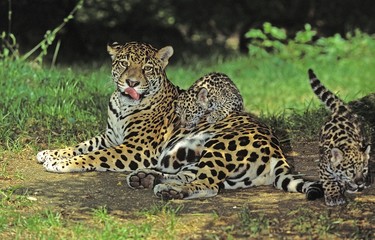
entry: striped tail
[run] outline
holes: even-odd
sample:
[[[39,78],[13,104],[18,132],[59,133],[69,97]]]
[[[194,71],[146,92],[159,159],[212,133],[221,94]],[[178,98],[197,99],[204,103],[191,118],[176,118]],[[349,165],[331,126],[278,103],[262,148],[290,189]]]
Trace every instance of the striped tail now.
[[[313,200],[324,197],[322,183],[318,181],[310,181],[302,178],[301,176],[290,173],[290,168],[285,158],[279,159],[271,158],[271,168],[270,173],[275,177],[274,179],[273,186],[278,189],[283,190],[287,192],[296,192],[305,193],[308,200]]]
[[[309,77],[311,86],[313,91],[325,105],[332,113],[337,113],[342,114],[348,112],[349,110],[345,103],[333,93],[324,86],[320,81],[315,74],[312,69],[309,69],[308,72]]]

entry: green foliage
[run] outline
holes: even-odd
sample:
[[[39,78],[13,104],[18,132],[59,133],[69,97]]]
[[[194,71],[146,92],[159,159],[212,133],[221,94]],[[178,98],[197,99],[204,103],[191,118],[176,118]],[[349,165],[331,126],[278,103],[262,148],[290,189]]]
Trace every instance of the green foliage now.
[[[333,219],[326,213],[319,213],[314,211],[310,209],[306,209],[301,208],[292,211],[287,215],[294,216],[290,223],[292,229],[302,235],[309,234],[309,235],[316,234],[323,237],[329,237],[332,232],[339,223],[340,225],[340,220]]]
[[[241,209],[241,211],[239,214],[239,218],[242,225],[243,226],[241,226],[243,230],[250,233],[250,236],[255,237],[261,234],[268,234],[269,232],[270,222],[272,221],[266,217],[262,215],[252,213],[249,209],[245,207],[245,208]]]
[[[285,49],[283,42],[287,40],[286,30],[282,29],[272,26],[270,23],[267,22],[263,24],[263,30],[257,29],[253,29],[246,33],[245,37],[252,39],[251,43],[249,47],[250,55],[252,56],[256,56],[260,57],[268,55],[268,50],[272,50],[274,54],[275,53],[281,54]]]
[[[82,8],[84,0],[79,0],[76,5],[70,13],[64,18],[62,23],[52,30],[47,30],[42,40],[30,50],[24,54],[20,56],[19,54],[17,41],[15,35],[11,31],[10,26],[7,32],[3,31],[0,36],[0,44],[2,47],[2,52],[0,52],[0,60],[6,61],[18,59],[22,61],[29,60],[32,55],[38,51],[40,53],[35,57],[33,61],[39,65],[41,65],[45,56],[46,56],[48,52],[48,48],[52,45],[55,40],[57,35],[65,26],[68,22],[74,19],[74,15],[78,10]],[[8,15],[9,27],[12,21],[11,16],[11,0],[8,0],[9,6]],[[52,63],[54,66],[58,51],[61,42],[58,42],[55,51]]]
[[[256,58],[260,58],[268,56],[276,56],[282,59],[294,61],[299,59],[308,58],[314,58],[318,60],[323,59],[329,59],[333,61],[342,58],[348,57],[353,54],[357,55],[362,53],[364,50],[364,46],[370,45],[375,48],[372,37],[357,30],[352,34],[348,33],[344,39],[339,33],[331,37],[321,38],[314,40],[317,36],[317,31],[313,30],[310,24],[305,24],[304,29],[297,32],[293,38],[289,39],[287,36],[285,29],[274,27],[269,23],[265,23],[262,29],[252,29],[246,33],[246,37],[250,38],[249,51],[250,56]]]
[[[291,29],[300,28],[300,23],[310,19],[316,29],[324,35],[331,35],[337,32],[348,32],[358,28],[366,32],[374,32],[374,20],[375,16],[371,10],[375,5],[373,1],[365,1],[358,5],[355,1],[344,1],[340,0],[322,1],[317,4],[312,1],[281,1],[277,0],[259,1],[248,1],[244,0],[226,1],[208,0],[204,1],[188,0],[181,1],[167,0],[162,1],[156,0],[113,0],[109,1],[97,0],[86,0],[83,8],[75,18],[75,26],[64,32],[64,40],[60,60],[64,57],[71,59],[88,58],[92,56],[105,58],[105,54],[101,54],[97,49],[108,41],[108,33],[118,41],[126,42],[135,39],[160,45],[158,47],[169,44],[179,50],[175,53],[189,53],[194,52],[199,54],[200,58],[209,56],[210,50],[214,48],[221,52],[238,47],[231,39],[240,32],[240,43],[245,42],[242,35],[250,27],[255,26],[271,19],[276,26],[286,26]],[[50,29],[49,24],[56,24],[57,19],[62,19],[75,5],[77,1],[45,1],[41,4],[25,1],[13,1],[15,16],[23,16],[14,20],[16,28],[14,34],[21,40],[18,36],[23,36],[21,44],[26,49],[31,48],[33,43],[33,35],[38,28]],[[6,9],[6,1],[0,1],[0,9]],[[37,15],[42,21],[33,21]],[[245,46],[240,45],[241,50],[244,50]],[[76,41],[78,39],[85,41]],[[80,49],[79,53],[76,49]]]
[[[18,48],[16,38],[14,35],[14,34],[3,31],[0,36],[1,47],[0,58],[0,59],[5,60],[14,60],[14,58],[18,58]]]

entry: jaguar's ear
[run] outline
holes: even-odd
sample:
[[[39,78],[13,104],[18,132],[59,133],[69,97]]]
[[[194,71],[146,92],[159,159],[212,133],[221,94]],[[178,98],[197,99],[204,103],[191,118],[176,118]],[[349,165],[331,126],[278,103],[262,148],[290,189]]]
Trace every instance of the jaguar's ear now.
[[[332,154],[331,160],[330,160],[333,167],[337,167],[342,161],[344,157],[344,154],[340,149],[336,148],[332,148],[331,151],[331,156]]]
[[[198,93],[197,96],[197,101],[202,107],[207,108],[208,104],[208,90],[205,88],[201,88]]]
[[[161,49],[156,53],[156,57],[162,61],[162,66],[164,70],[167,65],[168,65],[168,61],[169,59],[173,54],[173,48],[171,46],[167,46]]]
[[[371,150],[371,145],[369,144],[366,148],[365,153],[369,155]]]
[[[107,50],[109,54],[110,55],[112,60],[114,59],[118,51],[121,49],[122,45],[117,42],[111,42],[113,43],[108,43],[107,46]]]
[[[371,145],[368,145],[365,150],[364,153],[367,160],[371,158],[370,157]]]

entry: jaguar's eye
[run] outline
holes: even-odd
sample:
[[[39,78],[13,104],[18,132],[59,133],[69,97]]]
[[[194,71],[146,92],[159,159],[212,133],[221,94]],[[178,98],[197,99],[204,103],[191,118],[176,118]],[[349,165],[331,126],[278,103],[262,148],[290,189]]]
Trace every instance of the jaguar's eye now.
[[[126,60],[121,60],[123,61],[119,61],[119,65],[124,68],[127,68],[129,66],[129,62]]]
[[[154,68],[151,66],[147,65],[143,67],[143,70],[146,71],[150,71]]]

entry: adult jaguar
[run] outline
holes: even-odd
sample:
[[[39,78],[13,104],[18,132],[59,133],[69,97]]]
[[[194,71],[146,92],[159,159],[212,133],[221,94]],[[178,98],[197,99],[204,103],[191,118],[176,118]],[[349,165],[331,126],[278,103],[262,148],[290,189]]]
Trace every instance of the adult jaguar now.
[[[306,192],[308,200],[322,197],[322,189],[319,183],[307,181],[290,173],[290,168],[279,145],[277,138],[272,134],[269,128],[252,116],[243,112],[234,113],[214,124],[203,122],[198,124],[196,128],[190,131],[183,128],[175,128],[176,114],[173,106],[181,91],[166,78],[165,69],[173,52],[172,47],[165,47],[159,50],[147,44],[132,42],[123,45],[116,43],[108,45],[107,49],[112,59],[112,75],[116,88],[109,101],[107,130],[101,135],[69,148],[57,150],[46,150],[38,153],[37,160],[42,163],[47,171],[56,172],[91,171],[132,171],[128,177],[128,184],[135,188],[153,187],[156,195],[165,198],[187,198],[208,197],[216,195],[221,188],[232,189],[273,184],[276,188],[291,192]]]

